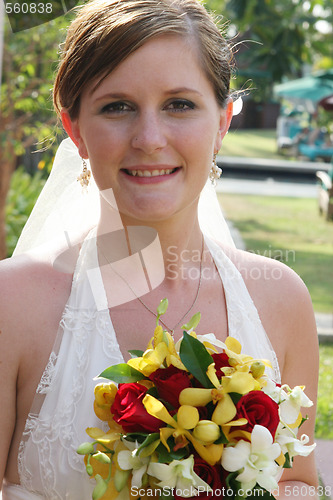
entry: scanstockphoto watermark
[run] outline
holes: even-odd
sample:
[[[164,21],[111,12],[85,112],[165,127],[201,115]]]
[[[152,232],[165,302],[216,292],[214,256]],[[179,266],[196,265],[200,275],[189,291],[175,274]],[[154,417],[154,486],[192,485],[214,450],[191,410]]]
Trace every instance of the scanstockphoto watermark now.
[[[264,249],[263,251],[255,250],[250,250],[252,249],[246,250],[249,252],[283,262],[288,263],[295,263],[296,259],[296,250],[286,249],[272,248],[272,245],[269,245],[268,248]]]
[[[5,12],[7,14],[11,28],[14,33],[26,30],[45,23],[65,14],[79,3],[77,0],[38,0],[34,1],[28,0],[4,0]]]
[[[261,489],[256,488],[254,489],[243,489],[241,488],[236,491],[232,488],[224,487],[212,489],[213,488],[207,489],[206,487],[202,486],[195,488],[191,486],[187,488],[171,488],[167,487],[159,488],[144,488],[131,486],[131,495],[138,498],[143,496],[154,497],[158,495],[165,498],[169,497],[171,498],[175,498],[175,496],[184,498],[197,497],[203,494],[206,496],[214,498],[233,498],[235,495],[242,498],[251,497],[257,497],[255,498],[263,497],[267,492]]]
[[[208,489],[202,486],[197,488],[191,487],[185,489],[164,487],[162,488],[148,488],[134,487],[131,488],[131,494],[135,497],[141,497],[145,496],[149,497],[153,497],[157,495],[173,498],[176,496],[185,498],[196,497],[203,493],[207,496],[225,498],[231,498],[235,496],[242,498],[252,497],[259,498],[267,494],[267,491],[260,488],[248,489],[240,488],[236,491],[231,488],[224,487],[206,490]],[[331,497],[332,491],[331,486],[324,486],[320,485],[319,487],[303,485],[304,486],[292,485],[288,485],[283,488],[283,495],[290,498],[314,497],[323,496]],[[278,497],[280,493],[280,487],[278,487],[269,493],[275,497]]]
[[[213,261],[210,251],[206,248],[202,254],[201,250],[185,250],[178,252],[176,246],[171,246],[167,248],[166,257],[166,269],[168,279],[175,280],[179,279],[186,280],[198,280],[201,276],[203,280],[216,278],[220,274],[216,266],[224,268],[228,265],[228,275],[235,278],[239,277],[239,272],[244,279],[259,280],[280,280],[283,276],[283,271],[280,265],[275,266],[269,261],[265,261],[245,265],[240,261],[234,266],[228,264],[230,261],[223,250],[215,252]],[[260,254],[274,261],[295,262],[296,254],[294,250],[282,250],[269,248],[264,255]],[[249,252],[259,254],[256,250]]]

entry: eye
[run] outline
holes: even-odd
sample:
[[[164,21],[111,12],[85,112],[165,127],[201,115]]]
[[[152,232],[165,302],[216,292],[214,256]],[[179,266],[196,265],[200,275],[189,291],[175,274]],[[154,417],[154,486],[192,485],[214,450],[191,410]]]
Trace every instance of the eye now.
[[[107,114],[120,114],[125,112],[132,111],[132,107],[130,105],[123,101],[117,101],[115,102],[109,103],[103,106],[101,112]]]
[[[184,112],[190,110],[196,109],[196,105],[191,101],[186,99],[176,99],[178,100],[173,100],[166,105],[166,109],[169,110],[177,112]]]

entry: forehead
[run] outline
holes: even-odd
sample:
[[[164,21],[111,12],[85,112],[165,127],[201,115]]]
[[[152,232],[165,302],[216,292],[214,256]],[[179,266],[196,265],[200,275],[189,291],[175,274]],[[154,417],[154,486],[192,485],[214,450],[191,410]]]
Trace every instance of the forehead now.
[[[191,37],[183,37],[179,35],[163,35],[151,39],[131,54],[110,73],[100,80],[91,84],[87,90],[89,96],[98,96],[111,86],[132,89],[139,87],[158,87],[173,88],[191,85],[200,88],[203,93],[214,93],[213,88],[205,73],[200,60],[200,53],[197,42]]]

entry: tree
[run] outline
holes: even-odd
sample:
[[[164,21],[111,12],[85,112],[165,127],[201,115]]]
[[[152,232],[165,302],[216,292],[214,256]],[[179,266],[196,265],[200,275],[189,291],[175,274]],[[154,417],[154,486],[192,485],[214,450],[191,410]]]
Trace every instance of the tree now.
[[[294,0],[246,0],[226,0],[219,5],[218,0],[207,0],[210,7],[230,19],[229,36],[236,36],[231,43],[238,43],[236,57],[238,72],[238,87],[240,87],[249,79],[253,80],[254,86],[262,90],[255,92],[259,101],[265,101],[272,97],[272,84],[279,82],[285,77],[293,78],[301,76],[302,67],[306,64],[312,65],[319,56],[329,56],[332,43],[328,43],[332,33],[325,34],[318,29],[318,21],[326,21],[328,25],[332,20],[332,7],[331,0],[309,0],[305,3]]]
[[[5,206],[11,175],[19,163],[20,157],[33,146],[34,151],[42,151],[45,146],[50,147],[43,155],[53,156],[52,143],[56,134],[56,117],[52,107],[51,94],[50,90],[56,65],[58,47],[65,34],[61,30],[67,23],[66,18],[58,18],[53,21],[31,29],[17,33],[12,33],[7,23],[5,27],[5,48],[3,58],[3,82],[1,86],[0,131],[0,146],[1,150],[0,163],[0,258],[5,258],[7,254],[5,232]]]

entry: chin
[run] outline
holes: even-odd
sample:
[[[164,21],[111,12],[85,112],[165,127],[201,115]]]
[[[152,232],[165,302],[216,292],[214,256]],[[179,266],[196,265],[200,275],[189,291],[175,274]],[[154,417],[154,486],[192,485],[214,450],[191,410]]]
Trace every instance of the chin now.
[[[158,203],[146,202],[138,202],[132,210],[128,207],[127,208],[123,207],[120,208],[120,213],[123,219],[130,219],[134,221],[138,221],[141,223],[147,222],[148,223],[154,223],[163,222],[169,219],[172,219],[174,215],[180,211],[180,207],[172,206],[171,207],[170,203],[166,204],[159,201]]]

